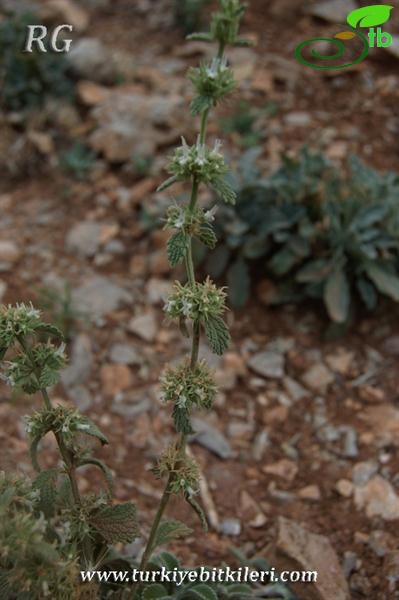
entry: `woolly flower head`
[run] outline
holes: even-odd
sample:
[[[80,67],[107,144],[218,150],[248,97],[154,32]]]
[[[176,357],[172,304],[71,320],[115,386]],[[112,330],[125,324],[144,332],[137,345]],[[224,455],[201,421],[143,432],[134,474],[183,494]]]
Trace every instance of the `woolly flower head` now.
[[[176,281],[173,293],[170,295],[164,307],[165,312],[172,318],[179,318],[184,317],[195,321],[221,315],[225,309],[225,304],[226,294],[223,288],[217,288],[208,277],[204,283],[197,283],[193,286],[187,284],[183,285]]]
[[[209,149],[205,144],[201,143],[199,136],[194,146],[189,146],[184,138],[182,138],[182,145],[176,150],[169,167],[169,172],[178,179],[183,181],[189,179],[194,176],[200,181],[208,183],[226,173],[228,169],[225,163],[223,155],[220,153],[221,143],[217,141],[213,149]]]
[[[191,105],[192,114],[198,114],[212,107],[221,99],[233,91],[235,87],[235,82],[233,70],[228,67],[226,58],[214,58],[210,64],[204,64],[197,68],[190,69],[189,74],[189,78],[193,85],[197,95],[194,99]]]
[[[166,402],[172,402],[178,406],[178,408],[189,410],[192,406],[207,409],[211,408],[216,396],[216,386],[211,373],[205,362],[201,361],[192,369],[188,363],[184,363],[176,367],[169,367],[164,373],[161,378],[161,389],[162,399]]]
[[[8,348],[20,337],[24,337],[35,332],[35,331],[41,324],[41,315],[40,311],[34,308],[32,304],[18,304],[14,306],[2,306],[0,309],[0,348]]]
[[[172,444],[161,456],[157,464],[153,470],[154,474],[159,478],[168,477],[172,472],[174,475],[170,490],[174,494],[182,493],[190,496],[198,492],[198,484],[200,475],[198,466],[196,462],[184,453],[182,453],[176,444]]]

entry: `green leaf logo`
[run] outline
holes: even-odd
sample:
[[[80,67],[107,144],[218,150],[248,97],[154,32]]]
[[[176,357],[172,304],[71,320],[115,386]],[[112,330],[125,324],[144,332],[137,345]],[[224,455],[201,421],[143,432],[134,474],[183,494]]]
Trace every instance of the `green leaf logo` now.
[[[390,18],[390,11],[395,7],[384,5],[373,5],[354,10],[348,15],[347,20],[350,25],[356,29],[357,26],[371,28],[383,24]]]

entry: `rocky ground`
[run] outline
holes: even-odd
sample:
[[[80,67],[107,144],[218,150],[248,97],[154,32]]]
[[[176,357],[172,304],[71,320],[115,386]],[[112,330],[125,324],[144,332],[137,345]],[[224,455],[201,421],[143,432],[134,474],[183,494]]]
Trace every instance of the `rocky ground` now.
[[[134,2],[93,0],[77,5],[64,1],[40,3],[49,20],[62,16],[74,22],[80,33],[70,57],[77,79],[78,104],[50,104],[30,121],[26,132],[15,126],[19,115],[1,117],[0,159],[4,175],[0,184],[0,295],[4,302],[35,300],[41,286],[71,286],[73,302],[80,312],[70,343],[70,363],[53,395],[63,402],[73,402],[98,422],[110,438],[110,447],[99,452],[115,472],[117,500],[136,499],[146,533],[161,490],[148,469],[173,435],[170,416],[159,400],[158,378],[166,362],[182,357],[188,349],[176,328],[165,321],[161,306],[173,279],[165,254],[165,231],[147,228],[151,214],[169,203],[169,194],[155,194],[169,150],[182,134],[193,132],[193,122],[185,117],[191,90],[184,78],[188,66],[205,57],[208,50],[196,42],[184,43],[181,32],[174,27],[170,2],[158,0],[159,11],[147,0]],[[266,309],[261,298],[267,282],[261,280],[257,295],[243,312],[229,312],[233,343],[224,359],[215,358],[204,345],[202,352],[215,368],[220,388],[215,410],[209,418],[197,415],[190,450],[200,463],[203,475],[201,498],[212,526],[210,534],[201,534],[194,516],[178,502],[171,508],[196,531],[189,542],[174,547],[189,564],[230,562],[229,547],[235,545],[250,554],[261,553],[276,566],[320,570],[319,584],[297,589],[300,598],[330,600],[371,598],[386,600],[399,597],[399,551],[395,528],[399,521],[399,419],[398,388],[399,331],[397,307],[387,303],[372,317],[364,317],[349,335],[335,341],[325,341],[326,318],[312,306]],[[243,98],[259,109],[256,124],[266,171],[277,165],[282,150],[294,151],[305,143],[322,149],[337,163],[353,151],[374,167],[399,170],[396,142],[399,126],[397,58],[381,50],[355,68],[325,76],[301,65],[292,56],[298,42],[326,31],[345,2],[329,1],[329,8],[281,0],[267,4],[253,0],[243,27],[258,44],[254,49],[234,50],[232,58],[242,86],[235,99]],[[4,387],[1,392],[1,469],[31,473],[21,416],[32,409],[32,399],[11,395]],[[55,157],[65,138],[86,142],[99,155],[88,180],[76,182],[62,173]],[[234,162],[242,149],[234,133],[225,144]],[[139,175],[133,158],[153,157],[150,171]],[[43,460],[51,464],[55,454],[51,437],[43,445]],[[81,490],[100,484],[91,470],[85,473]],[[274,116],[262,109],[272,103],[278,107]],[[232,113],[234,100],[221,113]],[[217,119],[210,132],[219,132]],[[390,30],[399,24],[397,14]],[[141,540],[131,550],[139,551]]]

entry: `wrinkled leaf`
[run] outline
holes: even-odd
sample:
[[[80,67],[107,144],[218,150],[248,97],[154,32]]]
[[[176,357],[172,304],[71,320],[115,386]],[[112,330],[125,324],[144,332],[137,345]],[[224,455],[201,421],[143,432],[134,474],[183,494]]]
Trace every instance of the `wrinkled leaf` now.
[[[344,272],[341,268],[337,268],[328,278],[324,291],[324,300],[330,317],[334,322],[343,323],[347,320],[348,316],[350,301],[350,290],[347,278]]]
[[[183,260],[187,252],[187,238],[184,232],[177,232],[171,236],[167,243],[167,254],[170,265],[174,267]]]
[[[91,524],[102,536],[108,543],[129,543],[138,537],[139,533],[138,529],[135,504],[128,502],[126,503],[118,504],[104,508],[90,516],[89,520]]]
[[[210,183],[210,185],[221,199],[228,204],[235,204],[236,200],[236,194],[233,188],[229,184],[226,180],[221,177],[218,177],[213,179]]]
[[[161,523],[158,529],[152,548],[153,551],[156,547],[164,545],[175,539],[188,536],[193,531],[183,523],[179,521],[175,520],[169,520]]]
[[[215,354],[222,355],[227,349],[229,345],[230,341],[230,334],[226,324],[221,317],[208,317],[204,322],[205,332],[212,350]]]
[[[48,469],[40,472],[33,482],[33,488],[39,490],[39,501],[37,505],[37,509],[42,512],[47,519],[54,515],[54,511],[57,494],[57,487],[56,487],[58,475],[58,469]]]
[[[77,429],[80,433],[88,435],[96,438],[100,441],[103,446],[109,443],[108,439],[90,419],[86,417],[81,417],[79,427],[78,425]]]
[[[373,5],[357,9],[351,12],[346,19],[349,25],[355,28],[358,26],[368,28],[375,27],[384,23],[389,19],[392,6],[382,5]]]

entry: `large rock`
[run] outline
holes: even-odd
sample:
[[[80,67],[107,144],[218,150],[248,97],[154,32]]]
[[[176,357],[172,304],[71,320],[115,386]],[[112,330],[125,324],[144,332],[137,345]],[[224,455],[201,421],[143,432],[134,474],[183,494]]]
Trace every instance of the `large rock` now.
[[[318,573],[317,582],[289,584],[300,598],[308,600],[349,600],[349,589],[337,556],[328,539],[321,535],[311,533],[296,522],[279,516],[277,523],[275,538],[271,546],[265,550],[265,554],[273,565],[280,571],[286,570],[291,571],[313,571]]]
[[[248,361],[248,366],[256,373],[266,378],[279,379],[284,378],[284,356],[281,352],[276,352],[272,350],[254,354]]]

